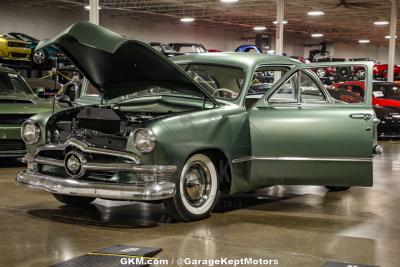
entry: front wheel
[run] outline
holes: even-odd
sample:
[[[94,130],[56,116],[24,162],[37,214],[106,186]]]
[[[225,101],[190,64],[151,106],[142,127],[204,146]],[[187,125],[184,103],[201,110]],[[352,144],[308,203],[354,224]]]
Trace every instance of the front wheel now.
[[[172,198],[165,200],[164,204],[170,216],[175,220],[190,221],[202,219],[208,217],[215,206],[219,190],[218,187],[218,181],[217,170],[213,161],[206,154],[195,154],[188,159],[183,167],[180,175],[180,179],[176,182],[176,195]]]
[[[347,186],[324,186],[330,191],[345,191],[349,189],[351,187]]]
[[[53,195],[58,201],[67,205],[78,206],[82,206],[87,205],[94,201],[95,199],[96,198],[88,197],[84,197],[67,195],[57,194],[53,194]]]

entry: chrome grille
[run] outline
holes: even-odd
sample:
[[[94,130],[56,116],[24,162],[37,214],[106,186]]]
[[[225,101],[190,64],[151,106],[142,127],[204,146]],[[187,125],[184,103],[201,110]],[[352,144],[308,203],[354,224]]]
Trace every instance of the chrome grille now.
[[[0,140],[0,151],[10,151],[21,150],[25,150],[25,144],[22,140],[18,139],[12,140],[14,139],[3,139],[5,140]]]

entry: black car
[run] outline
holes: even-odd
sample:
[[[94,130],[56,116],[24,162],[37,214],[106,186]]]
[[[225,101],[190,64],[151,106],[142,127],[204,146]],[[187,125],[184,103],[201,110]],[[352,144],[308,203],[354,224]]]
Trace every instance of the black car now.
[[[397,100],[395,101],[400,101],[400,87],[397,83],[381,81],[374,81],[373,84],[373,88],[374,96],[377,97],[383,98]]]
[[[377,128],[378,133],[377,137],[380,139],[391,138],[399,138],[400,136],[400,108],[392,107],[375,106],[373,107],[377,117],[380,121]]]
[[[176,56],[181,55],[183,55],[183,53],[180,53],[174,50],[170,45],[161,43],[159,42],[150,42],[149,45],[153,47],[156,50],[160,52],[168,57]]]

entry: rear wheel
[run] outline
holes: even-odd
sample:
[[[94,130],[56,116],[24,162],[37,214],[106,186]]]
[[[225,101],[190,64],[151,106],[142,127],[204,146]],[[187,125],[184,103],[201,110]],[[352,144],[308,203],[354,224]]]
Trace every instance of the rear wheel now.
[[[67,205],[80,206],[87,205],[94,201],[96,199],[94,198],[88,197],[84,197],[67,195],[57,194],[53,194],[54,196],[58,201]]]
[[[202,154],[193,154],[186,162],[181,171],[180,178],[176,183],[176,195],[172,198],[165,200],[164,204],[170,216],[175,220],[188,221],[198,220],[209,216],[216,203],[219,191],[217,170],[214,163],[208,155]]]
[[[351,187],[347,186],[324,186],[330,191],[345,191],[349,189]]]

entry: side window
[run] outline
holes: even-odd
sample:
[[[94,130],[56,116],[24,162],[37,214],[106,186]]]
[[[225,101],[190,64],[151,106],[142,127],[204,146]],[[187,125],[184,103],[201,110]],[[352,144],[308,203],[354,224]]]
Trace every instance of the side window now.
[[[298,75],[299,79],[299,85],[301,102],[306,103],[326,103],[326,98],[325,96],[319,87],[311,77],[304,71],[300,71]]]
[[[268,102],[273,103],[297,103],[297,90],[298,92],[297,83],[297,79],[298,75],[297,73],[293,75],[290,78],[276,90],[268,100]]]
[[[260,97],[264,94],[268,92],[275,83],[288,71],[288,67],[267,66],[263,66],[258,68],[257,68],[253,75],[248,92],[248,95],[260,95]]]

